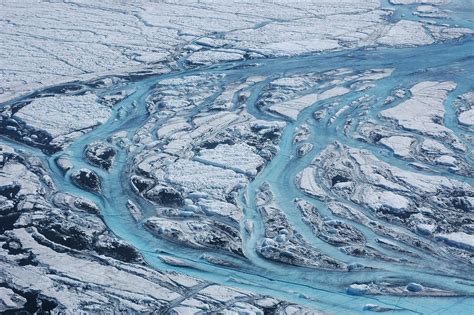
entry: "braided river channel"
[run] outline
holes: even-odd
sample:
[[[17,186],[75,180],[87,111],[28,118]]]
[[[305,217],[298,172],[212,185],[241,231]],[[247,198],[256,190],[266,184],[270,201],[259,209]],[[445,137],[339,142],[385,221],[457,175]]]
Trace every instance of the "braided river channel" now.
[[[401,99],[385,106],[384,100],[399,88],[412,86],[423,81],[454,81],[457,86],[444,103],[445,109],[444,125],[461,138],[467,134],[473,136],[472,132],[458,127],[453,103],[459,95],[474,89],[473,36],[461,40],[411,48],[380,48],[368,50],[351,50],[293,57],[242,61],[192,68],[184,66],[167,74],[130,77],[116,85],[108,88],[107,93],[123,90],[134,91],[113,107],[113,114],[107,122],[78,138],[63,151],[48,155],[39,150],[1,137],[0,141],[40,157],[50,169],[51,177],[60,190],[95,201],[100,206],[102,218],[112,232],[138,249],[148,264],[157,269],[176,271],[203,279],[285,299],[335,314],[360,311],[366,303],[396,309],[396,314],[436,313],[448,308],[450,313],[466,314],[474,311],[474,275],[472,267],[454,267],[450,257],[436,258],[420,250],[393,240],[398,246],[412,250],[419,256],[417,264],[404,264],[348,255],[316,237],[308,226],[304,224],[294,203],[295,197],[312,203],[326,219],[335,219],[352,224],[364,234],[367,244],[383,253],[389,252],[376,242],[377,234],[365,226],[346,219],[336,218],[323,202],[303,193],[295,183],[296,176],[312,162],[329,144],[337,142],[350,147],[369,151],[380,160],[400,169],[430,176],[434,173],[474,186],[474,176],[452,173],[443,168],[424,169],[416,168],[408,161],[397,157],[390,149],[354,139],[351,134],[360,121],[370,119],[381,124],[380,110],[398,105]],[[158,83],[164,79],[224,74],[217,82],[221,90],[232,84],[245,81],[248,77],[263,77],[268,78],[251,86],[245,105],[248,113],[261,120],[286,122],[277,153],[239,193],[238,205],[244,210],[244,219],[254,222],[251,234],[241,222],[242,245],[245,259],[218,252],[214,254],[232,262],[232,266],[218,266],[201,259],[202,250],[179,245],[154,236],[144,227],[143,222],[133,218],[127,205],[128,199],[138,205],[147,217],[147,201],[140,198],[130,187],[130,169],[132,161],[126,149],[116,146],[117,154],[113,167],[108,171],[91,165],[83,158],[86,145],[98,140],[104,141],[118,132],[126,131],[131,142],[136,131],[146,123],[149,118],[146,103]],[[367,89],[359,91],[351,90],[346,94],[315,103],[301,111],[295,121],[272,114],[258,106],[258,100],[270,80],[284,76],[319,73],[346,67],[357,74],[370,69],[393,69],[392,74],[377,81]],[[275,201],[308,244],[329,256],[349,264],[359,263],[372,269],[346,272],[321,270],[284,264],[263,258],[256,252],[257,242],[265,237],[264,224],[255,200],[258,189],[264,183],[268,183],[275,197]],[[457,292],[458,296],[444,297],[421,297],[378,295],[347,295],[347,286],[352,283],[365,283],[382,279],[401,279]],[[59,155],[67,155],[76,169],[83,167],[94,170],[103,180],[101,194],[95,194],[79,188],[70,179],[71,170],[65,174],[55,163]],[[298,157],[294,134],[302,124],[308,124],[311,132],[306,142],[313,144],[313,149],[302,157]],[[181,266],[167,263],[159,258],[162,254],[187,263]],[[371,96],[368,106],[350,106],[365,95]],[[313,119],[313,113],[326,107],[330,110],[321,120]],[[199,111],[205,111],[212,102],[205,102],[188,114],[193,116]],[[472,23],[464,21],[460,12],[460,21],[447,21],[472,29]],[[403,252],[390,252],[391,257],[410,260]],[[82,89],[93,91],[94,87],[83,84]],[[474,143],[465,143],[470,153]],[[465,158],[473,166],[472,155]],[[143,145],[136,150],[147,150]]]

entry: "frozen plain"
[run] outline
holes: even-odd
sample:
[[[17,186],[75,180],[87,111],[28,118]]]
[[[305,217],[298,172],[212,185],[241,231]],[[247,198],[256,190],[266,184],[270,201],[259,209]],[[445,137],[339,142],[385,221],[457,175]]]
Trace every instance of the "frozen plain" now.
[[[474,284],[473,73],[473,6],[472,1],[347,1],[196,2],[1,2],[0,7],[0,112],[0,243],[0,312],[24,311],[190,314],[212,312],[230,314],[335,314],[378,313],[467,314],[474,309]]]

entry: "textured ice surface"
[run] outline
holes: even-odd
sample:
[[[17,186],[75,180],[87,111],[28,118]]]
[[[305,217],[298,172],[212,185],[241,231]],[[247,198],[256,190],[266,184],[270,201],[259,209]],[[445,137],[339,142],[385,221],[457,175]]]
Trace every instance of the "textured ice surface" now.
[[[468,1],[373,0],[240,2],[194,1],[141,2],[80,2],[1,2],[0,7],[0,301],[0,312],[105,312],[179,314],[350,314],[362,312],[436,313],[466,314],[472,309],[474,249],[473,115],[472,6]]]

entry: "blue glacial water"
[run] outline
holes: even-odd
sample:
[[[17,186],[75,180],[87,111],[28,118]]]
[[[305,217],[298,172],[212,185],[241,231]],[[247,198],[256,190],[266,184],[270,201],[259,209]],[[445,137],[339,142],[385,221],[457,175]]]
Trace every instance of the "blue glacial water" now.
[[[39,150],[3,139],[18,149],[40,156],[49,167],[56,185],[63,191],[92,199],[101,206],[103,219],[114,233],[139,249],[148,263],[156,269],[182,272],[199,278],[285,299],[336,314],[359,313],[367,303],[397,308],[396,314],[437,314],[441,313],[458,314],[472,313],[474,305],[474,283],[473,270],[457,270],[449,257],[440,256],[435,258],[421,251],[417,251],[421,258],[413,264],[396,264],[349,256],[315,237],[310,230],[301,220],[301,215],[293,202],[295,198],[301,198],[317,206],[323,216],[334,217],[324,204],[305,195],[295,187],[295,175],[308,166],[317,154],[329,144],[337,141],[350,146],[369,150],[380,159],[394,166],[414,172],[432,174],[414,168],[406,161],[397,158],[388,150],[357,141],[343,135],[342,128],[349,118],[355,126],[361,117],[377,120],[385,98],[398,88],[406,88],[425,80],[453,80],[459,85],[446,102],[446,125],[458,134],[469,132],[457,126],[452,102],[459,95],[474,88],[474,74],[473,37],[466,39],[417,48],[358,50],[293,57],[229,63],[189,70],[183,69],[169,74],[136,79],[125,87],[135,91],[115,106],[113,115],[108,122],[76,140],[66,151],[48,157]],[[241,193],[246,218],[254,221],[255,229],[251,235],[243,231],[246,260],[217,254],[241,267],[232,269],[210,264],[200,258],[202,251],[179,246],[154,237],[145,230],[141,222],[135,222],[126,206],[129,199],[146,209],[147,203],[132,192],[129,185],[127,152],[119,149],[115,165],[109,172],[91,166],[83,158],[84,147],[92,141],[105,139],[119,131],[127,131],[131,140],[134,133],[149,118],[144,104],[157,82],[166,78],[213,73],[227,74],[219,83],[223,87],[251,76],[267,76],[272,78],[286,75],[325,71],[344,67],[350,68],[357,72],[377,68],[394,68],[392,75],[377,82],[375,87],[362,92],[353,92],[339,98],[339,104],[332,109],[328,117],[353,100],[365,94],[375,96],[365,117],[360,115],[365,109],[351,107],[330,123],[327,118],[317,122],[311,118],[315,110],[326,106],[332,101],[317,103],[303,111],[296,121],[288,121],[280,145],[280,150],[274,158]],[[269,183],[276,197],[276,202],[288,217],[290,224],[298,230],[308,242],[323,253],[348,263],[357,262],[377,269],[370,272],[345,272],[323,271],[280,264],[263,259],[255,252],[256,242],[264,236],[263,224],[255,205],[255,192],[263,182]],[[428,297],[352,296],[345,293],[348,285],[355,282],[364,282],[382,279],[403,279],[453,290],[463,294],[459,297],[432,298]],[[55,158],[60,154],[70,155],[75,168],[86,167],[94,169],[103,179],[103,194],[99,196],[80,189],[55,165]],[[310,120],[312,151],[302,158],[296,158],[296,147],[292,141],[295,129],[306,121]],[[253,86],[252,94],[247,102],[248,112],[260,119],[275,120],[283,119],[258,110],[255,103],[264,86],[265,82]],[[378,236],[368,228],[351,222],[366,235],[368,244],[383,252],[387,252],[374,241]],[[158,254],[166,254],[187,262],[189,267],[172,266],[159,259]],[[472,28],[471,17],[457,10],[458,20],[445,21]],[[457,175],[439,169],[441,175],[474,184],[474,178]],[[419,19],[411,15],[412,9],[407,7],[397,11],[397,15]],[[413,258],[390,252],[392,256],[413,260]],[[471,150],[473,143],[465,143]]]

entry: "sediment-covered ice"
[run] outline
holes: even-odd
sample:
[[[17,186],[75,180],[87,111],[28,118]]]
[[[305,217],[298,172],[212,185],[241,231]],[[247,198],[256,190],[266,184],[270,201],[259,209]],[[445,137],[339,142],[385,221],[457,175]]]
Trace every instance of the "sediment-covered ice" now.
[[[450,145],[441,139],[437,140],[427,136],[420,137],[418,130],[410,131],[395,127],[393,128],[377,124],[373,121],[369,121],[360,125],[359,132],[356,137],[361,137],[366,141],[373,144],[388,148],[397,156],[406,160],[415,162],[420,166],[426,165],[425,167],[433,166],[445,168],[451,172],[466,175],[472,173],[472,167],[461,150],[467,142],[455,142],[454,145]]]
[[[276,261],[292,265],[310,267],[321,269],[344,270],[347,268],[345,264],[331,257],[324,255],[307,243],[290,224],[285,214],[273,201],[273,194],[269,185],[266,183],[261,186],[256,202],[258,206],[258,210],[263,217],[265,233],[264,238],[258,242],[257,249],[258,253],[267,259]]]
[[[0,183],[2,218],[16,217],[16,221],[6,220],[2,227],[0,263],[2,267],[0,274],[3,284],[0,293],[0,311],[13,311],[24,310],[28,302],[28,310],[56,311],[78,309],[90,312],[116,311],[118,308],[127,312],[152,312],[160,309],[169,313],[184,307],[192,312],[207,311],[211,312],[218,309],[239,310],[246,307],[261,312],[269,298],[252,293],[220,286],[175,272],[160,272],[142,264],[142,257],[132,246],[108,232],[107,228],[98,216],[99,212],[90,200],[56,192],[56,188],[47,186],[40,175],[46,172],[40,163],[33,167],[34,157],[20,154],[10,147],[2,144],[0,152],[2,164]],[[272,298],[272,307],[283,309],[291,304]],[[54,204],[48,202],[46,195],[54,194]],[[187,302],[196,297],[203,302],[198,304]],[[238,297],[239,304],[228,297]],[[8,178],[16,178],[12,184]]]
[[[439,176],[433,175],[429,176],[403,170],[387,164],[379,160],[367,151],[351,148],[338,144],[331,144],[313,161],[313,165],[303,171],[300,175],[299,185],[302,190],[321,199],[336,196],[359,205],[374,212],[378,218],[388,222],[397,222],[407,229],[415,231],[419,230],[421,224],[435,226],[436,231],[453,231],[454,227],[460,234],[454,234],[451,244],[461,244],[461,240],[456,243],[456,238],[466,241],[470,238],[465,233],[465,238],[457,237],[469,230],[469,225],[463,221],[472,209],[473,188],[469,184]],[[450,241],[446,233],[438,239]],[[469,250],[469,244],[458,248]],[[460,260],[466,254],[458,252]],[[427,236],[423,230],[422,236]]]

